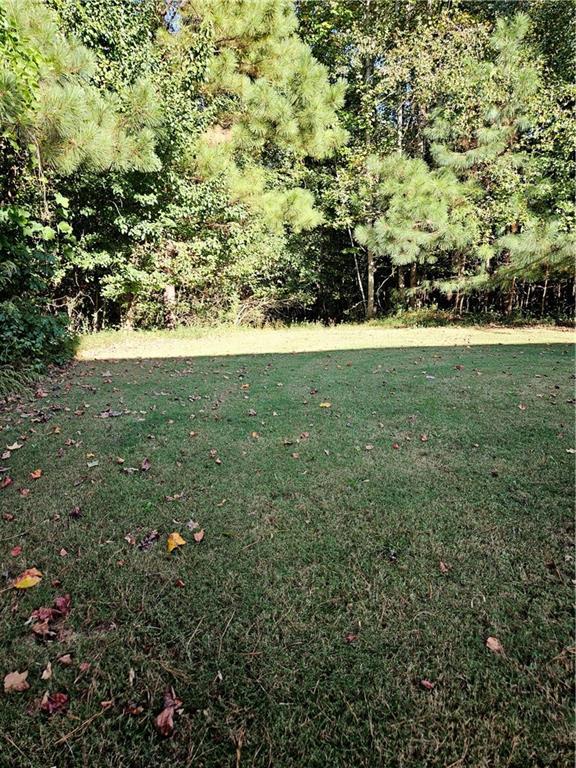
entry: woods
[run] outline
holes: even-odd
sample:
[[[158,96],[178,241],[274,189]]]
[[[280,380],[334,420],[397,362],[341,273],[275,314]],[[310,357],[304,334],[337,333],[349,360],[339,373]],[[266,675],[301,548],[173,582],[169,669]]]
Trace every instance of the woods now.
[[[67,358],[73,333],[111,327],[168,328],[179,325],[227,322],[258,325],[273,320],[318,320],[336,322],[393,315],[411,310],[446,310],[455,315],[570,319],[574,308],[574,1],[533,0],[475,3],[462,0],[331,0],[321,3],[280,0],[209,0],[125,3],[119,0],[0,0],[0,325],[2,332],[0,364]]]

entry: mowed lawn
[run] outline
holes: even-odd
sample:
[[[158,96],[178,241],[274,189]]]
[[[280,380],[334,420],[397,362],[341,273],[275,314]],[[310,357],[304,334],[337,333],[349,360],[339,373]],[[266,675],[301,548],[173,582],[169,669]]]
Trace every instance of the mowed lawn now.
[[[523,768],[572,766],[573,594],[574,368],[570,334],[557,331],[383,330],[372,328],[208,334],[109,334],[84,342],[80,362],[44,380],[35,398],[11,401],[0,413],[0,448],[19,443],[0,463],[13,482],[0,489],[1,627],[1,674],[28,671],[27,691],[0,694],[0,765],[12,768],[193,766],[198,768],[297,767]],[[32,612],[69,593],[70,612],[33,632]],[[169,687],[180,701],[171,737],[161,736],[154,723]],[[20,590],[10,587],[15,576],[34,566],[44,575],[38,586]],[[47,712],[45,692],[68,695],[67,711]],[[177,531],[187,543],[168,554],[167,537]]]

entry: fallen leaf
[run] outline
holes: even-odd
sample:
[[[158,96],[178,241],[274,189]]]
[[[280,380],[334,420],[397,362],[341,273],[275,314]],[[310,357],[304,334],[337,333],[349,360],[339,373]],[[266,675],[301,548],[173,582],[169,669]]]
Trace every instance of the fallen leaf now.
[[[2,519],[5,521],[10,522],[15,520],[16,519],[14,514],[5,512],[6,513],[2,513]],[[2,487],[1,485],[0,483],[0,487]]]
[[[205,532],[203,528],[201,530],[193,534],[193,539],[194,537],[195,542],[199,543],[200,542],[204,539]]]
[[[291,455],[292,458],[294,459],[298,459],[300,458],[300,454],[297,452],[293,452]]]
[[[124,709],[124,713],[129,715],[138,716],[144,711],[144,707],[129,703]]]
[[[23,447],[23,444],[20,444],[16,442],[15,442],[11,445],[7,445],[6,448],[9,451],[15,451]]]
[[[28,488],[20,488],[19,491],[20,496],[25,497],[29,496],[30,492],[30,489]]]
[[[523,403],[519,403],[518,406],[519,410],[523,411],[527,410],[527,405]]]
[[[67,693],[57,692],[53,694],[46,692],[40,704],[40,709],[44,712],[50,715],[57,713],[63,713],[67,711],[69,704],[69,697]]]
[[[182,701],[177,698],[173,688],[169,688],[164,695],[164,708],[157,716],[154,721],[155,726],[161,735],[165,736],[169,736],[172,734],[174,727],[174,715],[177,709],[182,705]]]
[[[21,573],[13,582],[13,587],[19,589],[26,589],[37,585],[42,579],[42,574],[37,568],[30,568]]]
[[[347,634],[346,634],[344,639],[346,643],[350,644],[354,642],[358,639],[358,635],[353,633],[349,633]]]
[[[30,474],[30,478],[35,480],[40,478],[41,477],[43,473],[42,469],[34,469]]]
[[[319,405],[319,407],[324,408],[331,408],[332,405],[331,402],[321,402]]]
[[[400,449],[400,445],[396,442],[392,444],[392,448],[396,450]]]
[[[368,451],[372,451],[374,449],[374,445],[370,444],[366,444],[365,446],[365,450]]]
[[[428,440],[429,439],[427,434],[421,434],[420,437],[420,441],[423,442],[427,442]]]
[[[117,465],[118,463],[119,465],[124,464],[125,460],[124,458],[118,456],[115,460]]]
[[[22,548],[19,544],[10,550],[10,553],[12,557],[16,557],[20,555],[22,552]]]
[[[185,586],[185,584],[183,580],[181,579],[176,579],[174,583],[175,586],[179,588],[184,588]]]
[[[51,630],[48,618],[43,621],[37,622],[33,624],[32,628],[32,632],[41,638],[44,639],[55,636],[55,633]]]
[[[420,681],[420,685],[427,690],[433,690],[436,684],[427,679],[423,679],[421,680]]]
[[[445,562],[441,561],[439,563],[439,569],[442,574],[447,574],[451,570],[451,566],[447,565]]]
[[[22,672],[15,671],[7,674],[4,678],[4,689],[5,693],[22,692],[31,687],[27,681],[28,671]]]
[[[52,675],[52,667],[51,662],[48,662],[47,666],[46,667],[43,671],[41,677],[42,680],[46,680],[51,679]]]
[[[500,641],[495,637],[490,636],[486,640],[485,644],[487,648],[491,651],[496,654],[504,654],[504,649]]]
[[[60,557],[64,557],[68,556],[68,552],[65,548],[61,548],[59,551],[59,553]]]
[[[79,668],[80,672],[85,672],[91,669],[91,663],[87,662],[82,662],[79,664]]]
[[[74,519],[78,519],[82,514],[81,509],[78,505],[72,508],[72,509],[69,513],[69,517],[73,518]]]
[[[167,543],[167,550],[170,554],[174,549],[178,547],[186,544],[186,542],[178,532],[173,532],[168,536]]]
[[[141,463],[140,469],[144,472],[147,471],[151,468],[151,463],[149,459],[145,457]]]
[[[138,548],[144,551],[150,549],[153,544],[160,538],[158,530],[153,530],[142,539],[138,544]]]
[[[68,666],[72,665],[73,661],[71,654],[68,653],[61,656],[57,659],[58,663],[62,665],[63,666]]]
[[[69,613],[71,609],[71,597],[69,594],[65,594],[65,595],[54,598],[54,606],[55,610],[59,613],[61,618],[66,617]]]
[[[7,487],[13,483],[13,479],[9,476],[5,476],[0,482],[0,489],[3,489]]]

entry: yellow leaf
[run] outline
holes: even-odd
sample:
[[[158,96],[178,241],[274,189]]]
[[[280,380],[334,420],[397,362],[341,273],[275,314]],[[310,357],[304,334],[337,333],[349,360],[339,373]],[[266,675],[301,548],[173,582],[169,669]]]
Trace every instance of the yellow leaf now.
[[[186,544],[186,542],[178,532],[173,532],[168,536],[167,545],[167,550],[170,554],[174,549],[178,547]]]
[[[320,402],[320,407],[323,408],[330,408],[332,404],[330,403],[332,402],[322,402],[321,404]]]
[[[38,584],[42,578],[42,574],[37,568],[30,568],[21,573],[13,582],[13,587],[19,589],[24,589],[32,587]]]

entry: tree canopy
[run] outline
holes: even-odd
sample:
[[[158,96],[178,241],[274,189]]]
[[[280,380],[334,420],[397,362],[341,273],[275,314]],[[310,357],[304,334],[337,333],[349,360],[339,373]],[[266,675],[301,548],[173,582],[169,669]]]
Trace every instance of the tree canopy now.
[[[573,314],[574,300],[574,0],[489,2],[429,0],[330,0],[319,4],[281,0],[210,0],[125,3],[119,0],[0,0],[0,323],[4,340],[0,362],[66,355],[69,331],[124,325],[155,327],[225,320],[258,324],[272,318],[342,320],[399,312],[416,307],[565,318]]]

